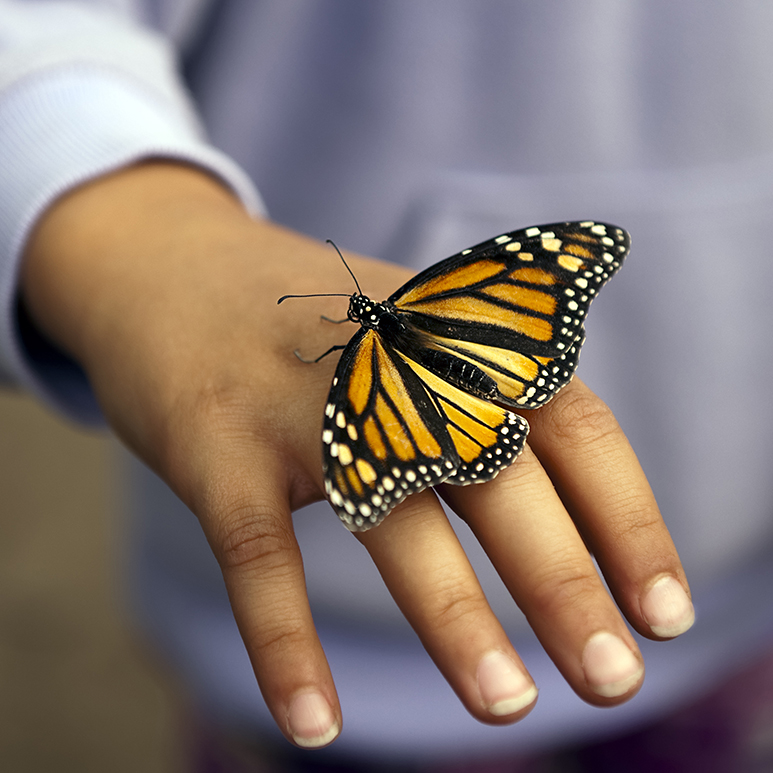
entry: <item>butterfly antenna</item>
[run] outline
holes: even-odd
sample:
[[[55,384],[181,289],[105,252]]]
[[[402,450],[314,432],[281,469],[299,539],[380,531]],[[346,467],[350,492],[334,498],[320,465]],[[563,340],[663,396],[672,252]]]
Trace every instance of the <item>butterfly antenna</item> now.
[[[351,297],[347,294],[343,293],[326,293],[324,294],[314,294],[296,295],[292,294],[283,296],[278,299],[277,304],[280,304],[284,301],[290,298],[300,298],[323,297]]]
[[[339,255],[341,259],[348,271],[352,277],[357,288],[359,295],[362,295],[362,292],[356,277],[351,269],[347,263],[344,257],[341,252],[337,246],[331,239],[327,239],[326,242],[332,245]]]

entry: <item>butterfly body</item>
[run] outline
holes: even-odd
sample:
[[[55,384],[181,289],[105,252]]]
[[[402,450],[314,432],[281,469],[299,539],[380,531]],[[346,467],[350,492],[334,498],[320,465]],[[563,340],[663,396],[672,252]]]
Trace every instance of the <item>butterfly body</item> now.
[[[629,235],[615,226],[587,221],[532,227],[502,235],[438,263],[415,276],[383,302],[376,302],[359,292],[350,296],[347,318],[361,326],[343,350],[326,404],[323,431],[323,469],[327,496],[346,527],[355,532],[374,527],[407,495],[444,482],[456,485],[485,482],[514,461],[523,448],[529,424],[510,408],[533,409],[545,404],[573,375],[584,338],[584,317],[596,292],[619,267],[629,248]]]
[[[401,319],[401,312],[391,302],[376,302],[361,293],[356,293],[351,296],[347,318],[367,328],[377,330],[385,344],[408,355],[444,379],[472,393],[493,400],[497,395],[496,382],[472,363],[461,359],[449,353],[431,347],[429,336],[423,335],[408,322]]]

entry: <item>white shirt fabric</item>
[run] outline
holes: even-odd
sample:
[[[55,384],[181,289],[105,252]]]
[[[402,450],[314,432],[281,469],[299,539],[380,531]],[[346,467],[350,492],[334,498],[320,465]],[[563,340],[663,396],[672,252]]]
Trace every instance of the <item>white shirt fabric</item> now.
[[[524,722],[509,728],[486,728],[467,715],[403,621],[366,555],[324,502],[295,514],[313,610],[341,697],[345,726],[336,751],[394,759],[519,752],[601,737],[649,720],[695,696],[773,642],[773,617],[768,600],[773,574],[773,484],[768,470],[773,449],[773,404],[767,399],[772,372],[769,340],[773,262],[769,259],[773,180],[773,8],[751,0],[736,3],[590,0],[527,2],[443,0],[281,0],[45,2],[0,0],[0,368],[8,382],[23,385],[83,421],[100,418],[84,376],[33,329],[15,303],[18,262],[30,224],[58,193],[85,179],[151,155],[186,159],[218,174],[255,211],[262,211],[254,180],[271,218],[341,246],[419,268],[503,231],[554,220],[595,219],[615,222],[633,233],[632,255],[591,311],[579,374],[611,405],[641,458],[688,571],[699,617],[693,630],[677,642],[640,642],[647,665],[645,687],[627,706],[603,712],[582,703],[561,680],[463,524],[455,522],[493,605],[542,691],[537,707]],[[137,525],[130,565],[138,617],[213,717],[249,733],[277,735],[257,689],[228,607],[219,572],[194,519],[154,476],[134,463],[131,490]],[[192,98],[177,82],[173,64],[176,47]],[[341,292],[350,292],[350,278],[341,270]]]

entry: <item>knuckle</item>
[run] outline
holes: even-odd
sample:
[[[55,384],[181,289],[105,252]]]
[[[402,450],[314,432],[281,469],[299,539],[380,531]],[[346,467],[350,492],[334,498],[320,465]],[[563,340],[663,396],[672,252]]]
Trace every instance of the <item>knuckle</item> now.
[[[599,398],[588,390],[569,390],[560,394],[550,407],[551,409],[544,418],[549,422],[550,433],[564,443],[573,446],[581,446],[602,441],[613,436],[618,430],[618,424],[610,408]]]
[[[532,599],[542,613],[560,614],[565,610],[587,607],[598,594],[600,586],[600,579],[592,567],[587,568],[579,567],[573,560],[560,561],[544,571],[542,577],[536,579],[531,589]]]
[[[455,628],[467,625],[475,625],[480,613],[487,609],[487,602],[481,593],[472,592],[461,579],[445,583],[435,591],[436,606],[433,611],[433,626],[439,630]]]
[[[184,407],[185,413],[194,417],[195,421],[211,433],[221,435],[225,433],[231,435],[255,424],[249,420],[253,411],[254,396],[243,383],[236,383],[222,374],[217,378],[211,377],[200,384],[190,397],[190,404]]]
[[[224,441],[239,443],[256,435],[258,428],[265,426],[267,422],[254,420],[254,402],[251,398],[249,390],[222,375],[217,377],[207,377],[200,383],[189,385],[167,400],[163,421],[156,427],[155,448],[159,465],[170,478],[184,480],[188,467],[191,447],[211,447],[215,442],[221,446]]]
[[[286,655],[295,651],[302,651],[308,647],[310,638],[307,631],[299,626],[291,623],[280,623],[272,626],[264,626],[251,642],[259,654],[269,656],[275,652],[280,652]]]
[[[221,566],[225,569],[233,569],[249,567],[265,572],[275,573],[283,569],[289,569],[298,557],[298,547],[288,525],[272,510],[258,506],[251,502],[232,505],[222,518],[217,551]]]
[[[629,541],[633,540],[638,541],[645,540],[650,537],[659,535],[664,530],[664,524],[658,513],[654,513],[642,502],[640,497],[630,497],[623,501],[618,501],[616,513],[611,513],[608,517],[607,526],[617,540]]]

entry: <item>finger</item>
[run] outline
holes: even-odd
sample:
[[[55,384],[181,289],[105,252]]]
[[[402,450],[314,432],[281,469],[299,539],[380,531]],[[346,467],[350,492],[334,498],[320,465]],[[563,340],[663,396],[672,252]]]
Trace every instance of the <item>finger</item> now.
[[[573,689],[587,701],[598,704],[616,703],[633,696],[643,677],[643,666],[637,646],[596,571],[588,551],[539,462],[527,446],[517,463],[503,472],[492,482],[477,486],[445,487],[443,493],[455,511],[465,518],[548,653]]]
[[[427,651],[470,713],[481,721],[499,724],[515,721],[529,712],[537,696],[537,689],[488,604],[469,562],[434,493],[427,491],[410,497],[395,509],[378,528],[357,535],[370,553],[392,595],[420,638]]]
[[[598,562],[619,605],[638,632],[651,638],[671,638],[689,629],[695,618],[685,575],[675,548],[647,480],[623,431],[606,405],[577,378],[551,402],[531,416],[530,444],[550,476]]]
[[[221,567],[236,621],[248,652],[263,696],[278,725],[292,742],[304,748],[317,748],[332,742],[341,730],[341,712],[331,673],[314,626],[308,602],[300,550],[293,532],[287,492],[277,482],[285,480],[285,471],[274,453],[223,453],[222,449],[203,489],[207,494],[197,509],[205,532]]]

